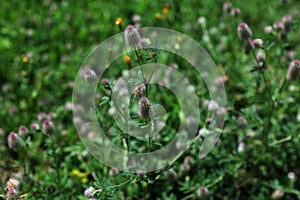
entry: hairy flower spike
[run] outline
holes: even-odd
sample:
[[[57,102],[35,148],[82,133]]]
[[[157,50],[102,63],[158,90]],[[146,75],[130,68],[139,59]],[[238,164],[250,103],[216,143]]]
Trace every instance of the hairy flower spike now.
[[[148,119],[150,118],[152,110],[151,112],[151,102],[145,97],[143,97],[139,99],[138,106],[138,114],[141,118]]]
[[[129,25],[125,28],[124,39],[125,37],[125,42],[127,46],[133,46],[138,45],[139,42],[141,37],[140,36],[139,32],[137,31],[136,27],[132,26],[134,25]]]
[[[288,70],[286,74],[286,78],[288,82],[289,81],[296,80],[298,77],[300,73],[300,61],[298,60],[293,60],[290,64]]]
[[[251,30],[246,23],[241,22],[238,26],[238,34],[240,38],[240,39],[245,40],[249,39],[249,37],[250,39],[252,35],[252,31]]]

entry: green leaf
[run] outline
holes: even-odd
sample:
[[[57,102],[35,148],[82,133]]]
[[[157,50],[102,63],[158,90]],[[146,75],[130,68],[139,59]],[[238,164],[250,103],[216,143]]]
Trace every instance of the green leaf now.
[[[106,96],[103,96],[99,105],[99,106],[103,106],[102,105],[107,103],[108,101],[109,103],[110,97]]]

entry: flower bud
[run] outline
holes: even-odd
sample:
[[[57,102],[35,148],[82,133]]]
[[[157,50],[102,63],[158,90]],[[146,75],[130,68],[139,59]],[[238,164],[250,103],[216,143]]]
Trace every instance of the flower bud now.
[[[143,87],[139,86],[137,87],[133,90],[134,97],[139,98],[142,96],[143,92]]]
[[[245,143],[243,142],[239,142],[237,150],[238,153],[244,153],[245,149]]]
[[[110,84],[108,79],[107,78],[103,78],[101,81],[101,83],[106,89],[110,89]]]
[[[115,23],[117,27],[121,27],[122,25],[122,18],[116,18]]]
[[[210,100],[208,104],[208,110],[211,111],[216,111],[217,110],[219,106],[217,102],[214,100]]]
[[[19,135],[13,132],[10,132],[9,136],[8,134],[8,145],[10,149],[12,149],[19,148],[21,145],[21,139]]]
[[[151,47],[151,41],[147,38],[143,38],[139,40],[139,47],[142,49],[147,49]]]
[[[43,129],[43,132],[46,134],[50,134],[54,132],[55,128],[55,127],[52,121],[48,120],[44,120],[42,125]]]
[[[138,115],[142,118],[149,119],[152,112],[151,109],[151,102],[145,97],[143,97],[139,99],[138,106]]]
[[[89,198],[92,198],[94,196],[92,195],[94,191],[95,193],[95,188],[91,186],[89,187],[84,191],[84,195]]]
[[[258,39],[253,40],[252,44],[255,48],[260,49],[258,48],[263,49],[264,49],[264,44],[263,40],[258,38]]]
[[[125,38],[125,42],[127,46],[133,46],[138,45],[138,44],[140,40],[140,35],[136,28],[132,25],[128,25],[125,29],[124,38]]]
[[[223,12],[226,14],[230,13],[232,7],[232,3],[228,1],[224,3],[223,6]]]
[[[30,127],[32,129],[35,131],[39,131],[40,129],[40,125],[37,123],[32,123]]]
[[[275,21],[273,25],[274,30],[279,33],[280,32],[282,32],[284,28],[282,23],[279,21]]]
[[[284,191],[280,189],[275,190],[272,194],[272,200],[276,200],[281,199],[284,195]]]
[[[207,188],[203,186],[199,187],[196,193],[198,198],[201,198],[199,199],[207,197],[209,194],[209,192]]]
[[[28,134],[29,132],[27,128],[25,126],[21,125],[19,128],[18,132],[19,136],[24,136]]]
[[[244,129],[247,125],[247,121],[245,117],[241,116],[239,116],[236,121],[236,126],[239,128]]]
[[[124,58],[126,64],[129,65],[130,65],[131,61],[131,58],[130,57],[126,55]]]
[[[272,26],[267,26],[264,28],[264,32],[267,34],[270,34],[271,33],[273,29]]]
[[[236,17],[240,15],[241,13],[240,9],[238,8],[233,8],[231,11],[231,15],[234,17]]]
[[[261,52],[258,52],[256,55],[256,60],[257,58],[258,62],[263,62],[263,64],[266,60],[266,56],[265,53]]]
[[[289,180],[293,182],[295,182],[297,178],[294,172],[289,172],[288,175]]]
[[[245,40],[251,38],[252,34],[252,31],[251,30],[246,23],[241,22],[238,26],[238,34],[240,38],[240,39]]]
[[[282,18],[282,22],[283,26],[285,32],[290,32],[291,28],[291,24],[292,18],[290,15],[286,15]]]
[[[139,23],[141,20],[141,16],[136,14],[134,15],[133,15],[131,19],[133,23]]]
[[[293,60],[290,64],[288,70],[286,74],[286,79],[289,81],[296,80],[298,78],[300,71],[300,61],[298,60]]]
[[[85,81],[89,82],[90,83],[95,81],[96,79],[97,81],[97,76],[95,72],[92,70],[88,68],[89,69],[85,69],[84,72],[83,76]]]

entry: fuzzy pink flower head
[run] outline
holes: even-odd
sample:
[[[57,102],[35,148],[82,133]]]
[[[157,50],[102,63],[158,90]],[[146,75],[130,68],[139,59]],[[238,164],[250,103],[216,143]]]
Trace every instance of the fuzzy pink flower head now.
[[[208,189],[204,186],[200,186],[197,191],[196,193],[198,198],[204,198],[208,196],[209,194],[209,193]]]
[[[284,195],[284,191],[282,189],[279,189],[275,190],[272,194],[272,200],[276,200],[281,199]]]
[[[141,37],[140,36],[140,35],[136,27],[132,25],[128,25],[125,29],[124,37],[125,39],[125,44],[128,46],[134,46],[138,45],[139,42]]]
[[[284,26],[283,26],[282,22],[278,21],[276,21],[273,23],[273,27],[276,32],[278,32],[278,33],[283,31],[284,30]]]
[[[256,57],[259,62],[263,62],[263,64],[266,60],[266,56],[265,53],[261,52],[258,52],[256,55]]]
[[[291,26],[292,18],[290,15],[285,15],[284,17],[283,15],[282,21],[281,19],[284,29],[285,32],[289,32],[291,30]]]
[[[262,39],[256,38],[258,39],[254,39],[252,43],[253,46],[258,49],[264,49],[264,43]]]
[[[270,34],[272,32],[273,28],[272,26],[267,26],[264,28],[264,32],[267,34]]]
[[[241,10],[238,8],[233,8],[231,11],[231,15],[234,17],[236,17],[240,15],[241,14]]]
[[[138,114],[141,118],[148,119],[150,118],[152,113],[151,108],[151,102],[147,99],[149,98],[144,97],[142,97],[139,99],[138,106]]]
[[[134,97],[139,98],[142,96],[143,92],[143,90],[144,90],[142,86],[140,86],[136,87],[133,91],[133,93]]]
[[[223,8],[223,12],[226,14],[230,13],[232,7],[232,3],[228,1],[226,1],[225,3],[224,1]]]
[[[239,37],[241,38],[239,39],[246,40],[248,39],[251,38],[252,34],[252,32],[248,25],[246,23],[242,22],[238,25],[238,29],[237,29]]]
[[[151,43],[150,39],[146,38],[143,38],[139,40],[139,47],[142,49],[147,49],[151,47]]]
[[[84,80],[88,82],[89,83],[93,82],[97,80],[97,74],[92,70],[88,68],[84,70],[83,76]]]
[[[11,133],[9,134],[7,139],[9,148],[11,149],[15,149],[21,146],[21,139],[19,135],[13,132],[9,132]]]
[[[40,129],[40,125],[37,123],[32,123],[30,127],[31,129],[35,131],[39,131]]]
[[[298,60],[293,60],[290,64],[288,70],[286,74],[286,77],[287,81],[291,81],[295,80],[299,77],[300,71],[300,61]]]
[[[23,125],[22,124],[19,128],[18,132],[19,136],[24,136],[28,134],[29,132],[27,128]]]
[[[43,132],[46,134],[50,134],[54,132],[55,128],[55,127],[52,121],[48,120],[44,120],[42,125],[43,129]]]
[[[95,188],[91,186],[89,187],[84,191],[84,195],[89,198],[92,198],[93,196],[94,191],[95,193]]]
[[[104,78],[101,80],[101,84],[107,89],[111,89],[110,85],[110,81],[106,78]]]

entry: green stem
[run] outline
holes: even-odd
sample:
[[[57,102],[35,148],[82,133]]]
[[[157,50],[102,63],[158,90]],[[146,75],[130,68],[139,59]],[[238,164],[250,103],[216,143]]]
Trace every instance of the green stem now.
[[[274,101],[272,97],[271,89],[270,88],[267,80],[266,77],[264,70],[266,69],[267,65],[267,63],[265,62],[262,67],[261,69],[261,67],[258,60],[257,59],[252,45],[249,38],[247,39],[248,45],[249,45],[253,56],[257,64],[260,69],[259,72],[261,72],[266,89],[269,97],[269,100],[270,108],[266,125],[264,126],[263,133],[263,139],[264,147],[267,148],[268,148],[268,137],[269,131],[271,124],[271,120],[274,108]],[[265,51],[266,52],[266,56],[267,56],[267,52]]]
[[[149,132],[148,139],[148,152],[151,152],[152,145],[152,141],[151,126],[151,119],[150,118],[149,123],[148,134]]]
[[[133,181],[134,182],[136,181],[136,177],[132,178],[132,177],[127,180],[119,184],[104,188],[107,190],[113,189],[116,188],[121,187]],[[91,194],[92,196],[99,192],[101,192],[104,190],[101,188],[97,190],[96,190]]]

